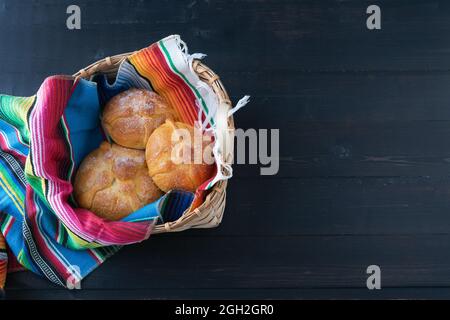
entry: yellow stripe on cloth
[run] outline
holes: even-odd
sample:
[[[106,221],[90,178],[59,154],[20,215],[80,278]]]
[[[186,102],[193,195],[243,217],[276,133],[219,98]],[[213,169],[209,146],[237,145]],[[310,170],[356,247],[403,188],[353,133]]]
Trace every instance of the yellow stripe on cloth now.
[[[13,189],[9,187],[9,185],[4,176],[0,173],[0,186],[10,198],[11,199],[18,210],[23,216],[25,215],[24,206],[24,201]]]

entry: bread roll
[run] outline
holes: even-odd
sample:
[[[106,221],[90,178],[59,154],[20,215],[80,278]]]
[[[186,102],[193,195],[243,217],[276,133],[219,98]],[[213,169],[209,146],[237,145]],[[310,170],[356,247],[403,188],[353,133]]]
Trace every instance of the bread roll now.
[[[113,97],[106,105],[103,112],[102,122],[104,128],[114,142],[128,148],[145,149],[146,143],[153,131],[168,119],[175,119],[175,113],[173,109],[168,106],[160,96],[153,92],[147,90],[134,88],[123,92]]]
[[[110,144],[107,142],[103,142],[100,147],[92,152],[84,159],[77,172],[74,184],[74,195],[76,200],[80,206],[93,212],[103,218],[110,220],[119,220],[140,208],[158,199],[163,194],[153,182],[147,171],[144,151],[124,148],[116,144]]]
[[[204,141],[202,144],[194,145],[194,128],[181,122],[173,122],[169,120],[155,130],[148,140],[146,148],[146,159],[149,173],[156,185],[162,190],[166,192],[173,189],[178,189],[193,192],[204,182],[213,176],[214,172],[214,164],[206,164],[203,160],[203,156],[200,160],[198,164],[194,163],[194,148],[201,148],[204,150],[209,147],[211,151],[210,141]],[[184,154],[191,154],[191,163],[177,163],[171,159],[172,151],[176,144],[181,144]],[[186,129],[190,137],[191,144],[186,139],[181,142],[172,142],[172,135],[175,129]]]

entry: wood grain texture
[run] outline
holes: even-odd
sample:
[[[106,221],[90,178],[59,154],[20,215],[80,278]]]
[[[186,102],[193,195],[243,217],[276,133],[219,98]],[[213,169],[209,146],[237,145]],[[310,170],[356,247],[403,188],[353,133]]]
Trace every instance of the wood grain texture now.
[[[82,30],[70,31],[65,27],[67,0],[20,1],[0,0],[0,92],[17,95],[32,95],[46,76],[54,74],[70,74],[103,57],[141,48],[167,35],[177,33],[189,44],[190,51],[208,53],[206,63],[219,74],[234,101],[246,94],[252,95],[252,103],[236,114],[236,123],[239,128],[280,129],[280,173],[276,176],[259,176],[259,165],[237,165],[228,190],[228,199],[223,224],[217,229],[188,231],[178,234],[158,235],[143,243],[125,248],[92,273],[82,284],[83,291],[63,290],[29,273],[11,274],[7,282],[7,299],[79,299],[250,298],[310,299],[315,298],[450,298],[450,89],[450,5],[449,1],[419,0],[376,1],[382,11],[382,30],[367,31],[365,9],[374,1],[356,0],[236,0],[144,1],[140,0],[76,1],[82,12]],[[366,290],[366,267],[375,263],[382,268],[382,291]]]
[[[377,264],[382,268],[383,288],[432,287],[448,287],[450,274],[449,257],[443,253],[449,250],[449,236],[431,236],[341,236],[249,237],[215,237],[207,240],[203,237],[185,237],[175,242],[165,236],[158,236],[144,244],[128,247],[105,263],[102,268],[84,281],[82,292],[72,291],[74,297],[87,295],[84,291],[96,290],[121,291],[146,290],[154,296],[159,291],[180,289],[179,295],[189,299],[189,290],[221,289],[234,290],[237,295],[240,290],[266,290],[267,298],[275,298],[277,293],[271,294],[270,289],[277,290],[315,289],[365,288],[366,265]],[[38,295],[38,289],[58,289],[29,273],[16,274],[9,284],[10,291],[29,289],[35,290]],[[212,240],[220,250],[220,254],[209,244]],[[247,245],[241,245],[244,239]]]

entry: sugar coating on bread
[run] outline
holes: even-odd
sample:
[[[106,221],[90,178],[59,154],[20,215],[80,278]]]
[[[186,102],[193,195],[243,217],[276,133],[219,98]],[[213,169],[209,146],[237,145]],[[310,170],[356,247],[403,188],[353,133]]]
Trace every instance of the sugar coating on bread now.
[[[111,144],[107,142],[103,142],[100,147],[92,152],[84,159],[77,172],[74,183],[74,195],[79,206],[89,210],[101,217],[110,220],[119,220],[142,207],[158,199],[162,194],[148,174],[148,170],[146,164],[144,151],[126,148],[120,146],[116,144]]]
[[[200,147],[204,150],[211,147],[208,140],[194,145],[194,128],[186,124],[179,122],[173,122],[169,120],[155,130],[148,140],[146,148],[146,158],[148,171],[154,182],[159,188],[165,192],[177,189],[193,192],[204,182],[213,176],[214,172],[214,164],[207,164],[203,161],[200,163],[194,163],[194,148]],[[172,133],[178,129],[184,129],[188,131],[190,136],[190,144],[186,143],[179,149],[183,149],[183,152],[191,154],[191,163],[184,163],[174,162],[172,159],[172,152],[177,142],[172,142]]]
[[[142,89],[131,88],[113,97],[106,105],[103,112],[102,121],[104,129],[114,142],[128,148],[144,149],[148,139],[154,130],[162,124],[168,119],[174,120],[176,118],[174,110],[166,104],[163,98],[154,92]]]

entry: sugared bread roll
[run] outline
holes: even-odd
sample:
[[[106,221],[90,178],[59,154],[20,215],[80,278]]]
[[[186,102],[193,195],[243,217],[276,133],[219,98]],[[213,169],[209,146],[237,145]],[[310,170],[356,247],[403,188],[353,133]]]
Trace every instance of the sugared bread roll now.
[[[140,208],[158,199],[163,193],[156,187],[148,173],[146,164],[144,151],[125,148],[115,144],[111,144],[103,142],[100,147],[92,152],[84,159],[77,172],[74,184],[74,196],[80,207],[90,210],[99,216],[109,220],[118,220],[126,216]]]
[[[166,104],[162,97],[153,92],[147,90],[132,88],[113,97],[105,106],[102,119],[103,126],[106,131],[116,143],[128,148],[145,149],[147,141],[153,131],[168,119],[175,120],[175,111]]]
[[[212,177],[214,170],[214,164],[206,164],[203,157],[197,158],[196,164],[195,149],[201,148],[205,154],[211,150],[210,141],[203,141],[202,143],[194,144],[194,128],[181,122],[173,122],[169,120],[155,130],[148,140],[145,153],[149,173],[156,185],[162,190],[166,192],[173,189],[179,189],[194,192],[203,182]],[[172,135],[176,129],[184,129],[191,138],[172,142]],[[174,148],[180,151],[183,150],[184,155],[191,155],[189,162],[185,161],[180,161],[184,156],[182,155],[173,162],[172,153]],[[173,154],[177,154],[176,150]]]

